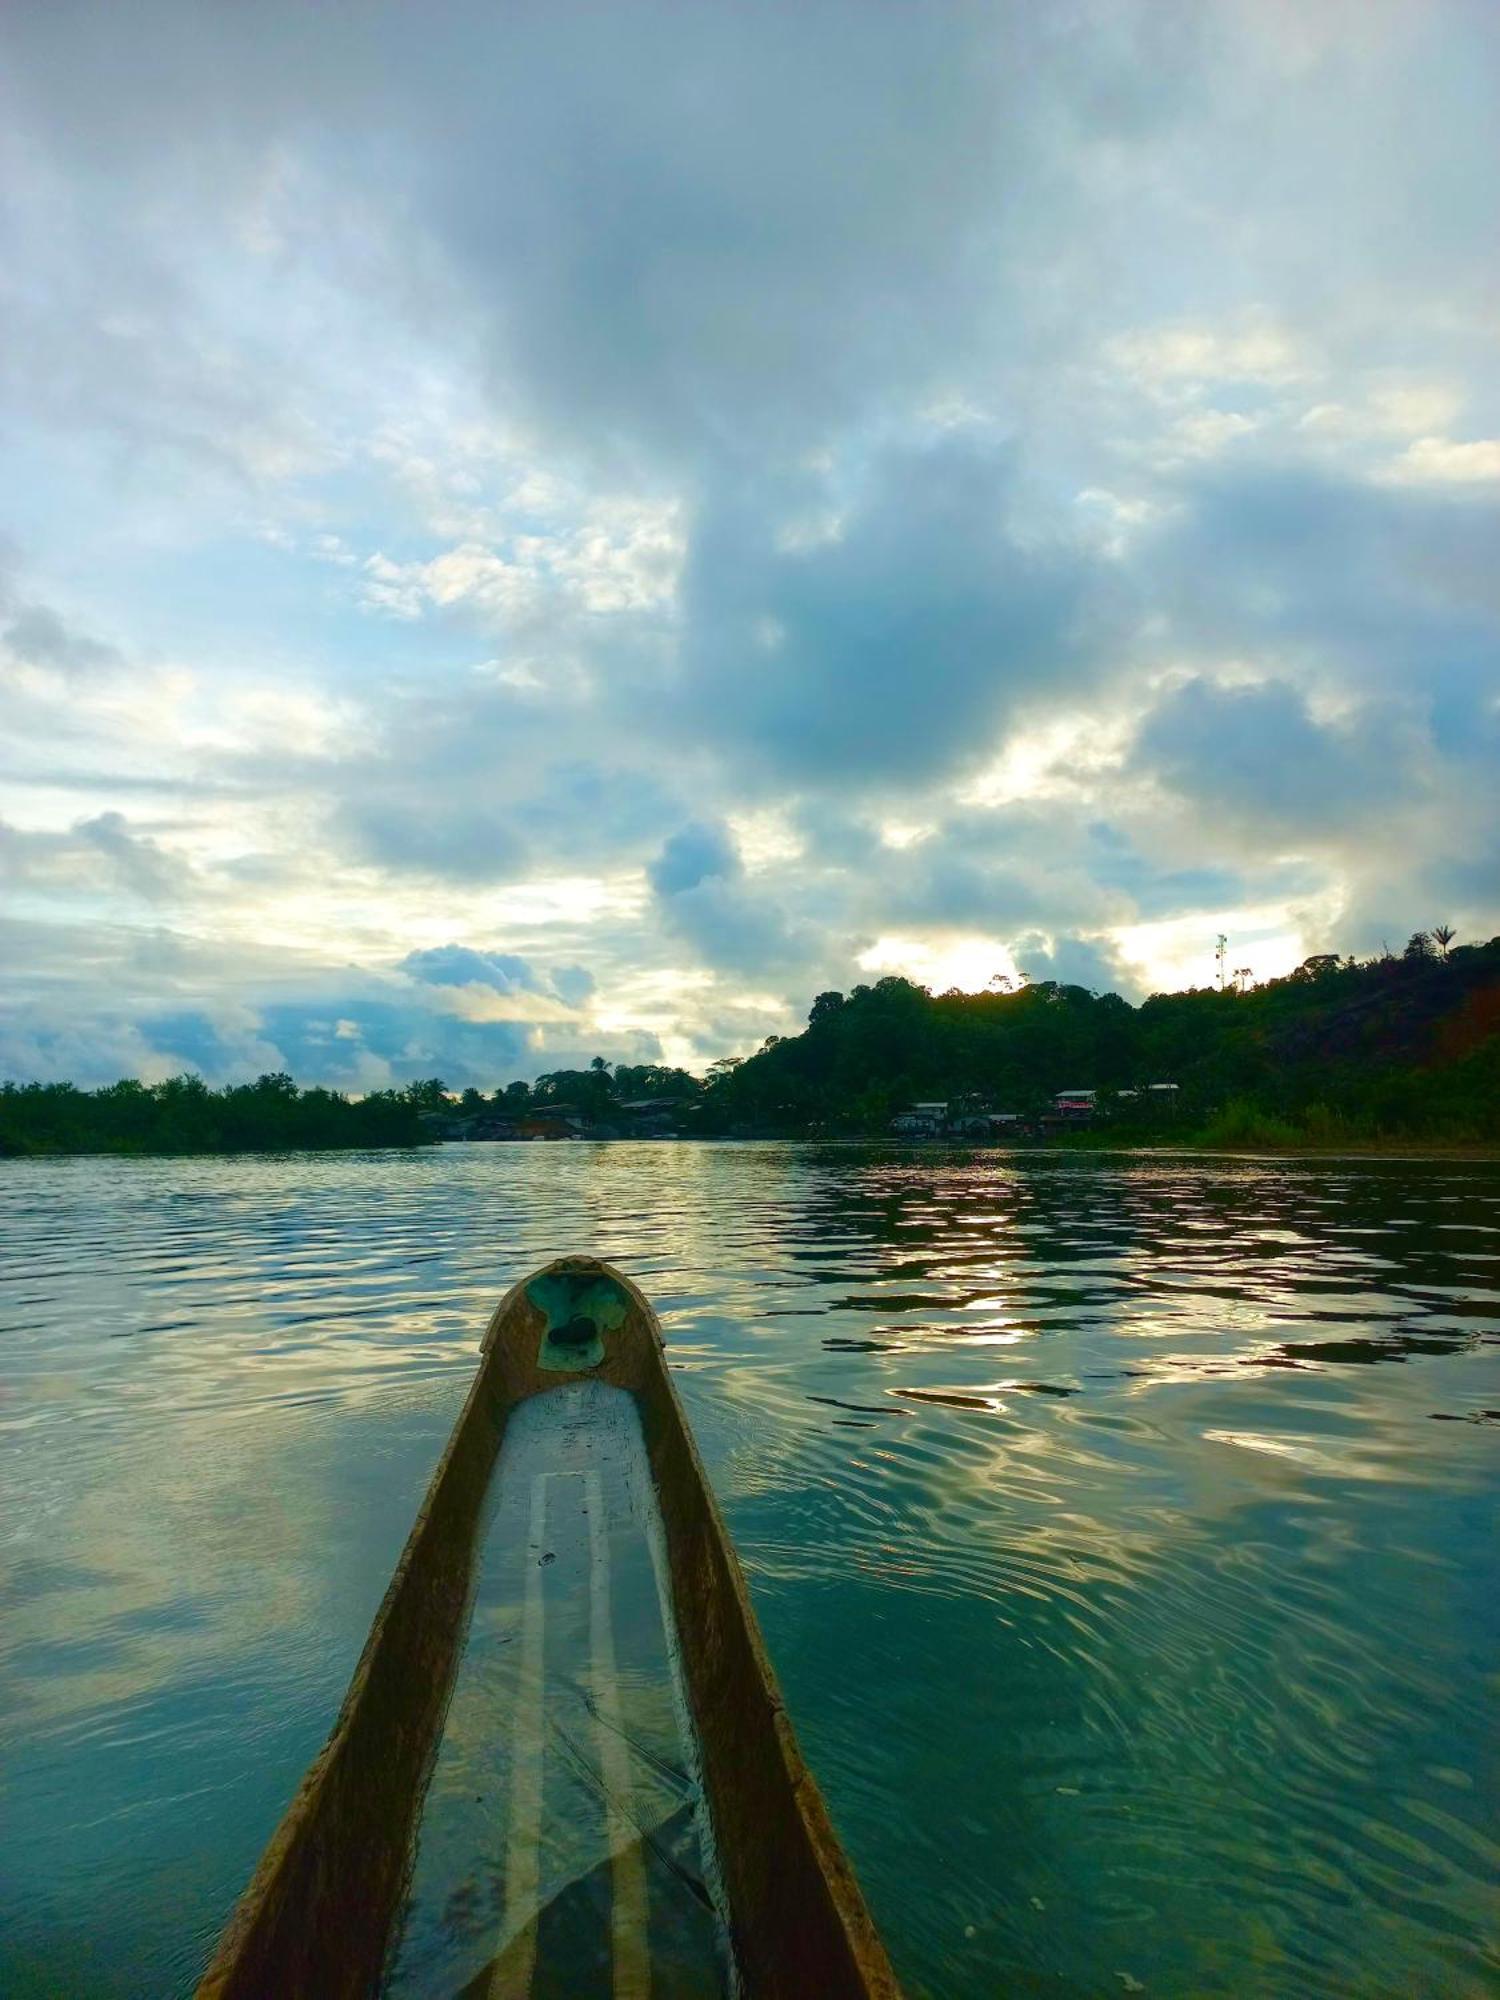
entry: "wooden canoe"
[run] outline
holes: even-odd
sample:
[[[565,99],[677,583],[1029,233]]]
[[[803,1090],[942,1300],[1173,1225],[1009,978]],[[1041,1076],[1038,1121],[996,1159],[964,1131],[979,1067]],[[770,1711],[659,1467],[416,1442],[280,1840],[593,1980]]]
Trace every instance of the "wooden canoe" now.
[[[469,1628],[487,1496],[520,1461],[522,1431],[571,1407],[558,1392],[628,1400],[650,1482],[662,1617],[675,1623],[674,1669],[694,1740],[695,1806],[714,1851],[710,1877],[721,1945],[730,1962],[724,1990],[763,2000],[841,2000],[898,1994],[889,1962],[788,1719],[739,1568],[666,1365],[659,1320],[637,1286],[597,1259],[565,1258],[515,1285],[496,1309],[482,1340],[482,1362],[377,1615],[331,1735],[278,1826],[197,1990],[200,2000],[327,2000],[380,1993],[411,1891],[414,1850]],[[559,1938],[558,1918],[507,1907],[493,1962],[461,1992],[500,1996],[546,1989],[546,1937]],[[613,1881],[614,1929],[604,1931],[602,1993],[648,2000],[654,1984],[650,1954],[621,1934],[628,1845],[608,1840],[600,1873]],[[493,1731],[521,1733],[518,1700],[493,1717]],[[518,1562],[551,1562],[533,1547]]]

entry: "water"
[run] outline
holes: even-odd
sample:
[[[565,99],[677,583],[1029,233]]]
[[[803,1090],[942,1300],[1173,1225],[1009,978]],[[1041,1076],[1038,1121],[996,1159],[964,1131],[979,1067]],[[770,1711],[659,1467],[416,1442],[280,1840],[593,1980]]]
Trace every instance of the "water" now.
[[[1481,1995],[1500,1985],[1495,1704],[1500,1639],[1495,1570],[1500,1432],[1500,1169],[1451,1163],[900,1155],[780,1147],[579,1145],[228,1161],[0,1162],[0,1743],[0,1992],[155,1996],[186,1991],[334,1711],[473,1369],[484,1317],[510,1279],[558,1252],[588,1249],[621,1262],[662,1306],[678,1382],[741,1555],[793,1716],[910,1995],[948,2000],[998,1994]]]

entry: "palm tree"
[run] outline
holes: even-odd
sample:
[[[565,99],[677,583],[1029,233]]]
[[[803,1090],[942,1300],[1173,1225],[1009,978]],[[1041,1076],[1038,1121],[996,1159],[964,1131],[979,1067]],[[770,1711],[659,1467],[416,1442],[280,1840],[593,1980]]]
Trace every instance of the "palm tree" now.
[[[1450,946],[1456,934],[1454,927],[1446,924],[1433,925],[1429,934],[1444,959],[1448,958]]]

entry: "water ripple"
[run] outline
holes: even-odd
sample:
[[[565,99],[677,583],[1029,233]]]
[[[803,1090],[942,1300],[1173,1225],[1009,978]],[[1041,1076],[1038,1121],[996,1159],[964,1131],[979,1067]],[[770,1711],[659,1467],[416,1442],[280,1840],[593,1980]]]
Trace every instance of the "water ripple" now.
[[[183,1992],[335,1706],[474,1364],[476,1335],[501,1288],[548,1255],[583,1247],[621,1261],[661,1304],[675,1371],[743,1557],[793,1712],[913,1998],[1015,1992],[1287,1995],[1481,1994],[1496,1985],[1494,1762],[1483,1730],[1500,1649],[1492,1587],[1500,1369],[1496,1171],[1439,1164],[1049,1156],[963,1159],[824,1148],[610,1145],[227,1161],[0,1163],[0,1411],[5,1599],[0,1664],[15,1842],[0,1878],[0,1986],[9,1994]]]

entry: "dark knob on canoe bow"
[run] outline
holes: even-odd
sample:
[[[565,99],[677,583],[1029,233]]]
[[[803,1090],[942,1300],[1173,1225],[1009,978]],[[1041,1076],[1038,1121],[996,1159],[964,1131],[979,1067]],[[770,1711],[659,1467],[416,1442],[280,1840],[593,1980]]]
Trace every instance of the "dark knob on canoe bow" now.
[[[552,1340],[560,1345],[581,1347],[586,1345],[596,1338],[597,1328],[594,1319],[583,1315],[576,1315],[560,1328],[554,1330],[551,1336]]]

